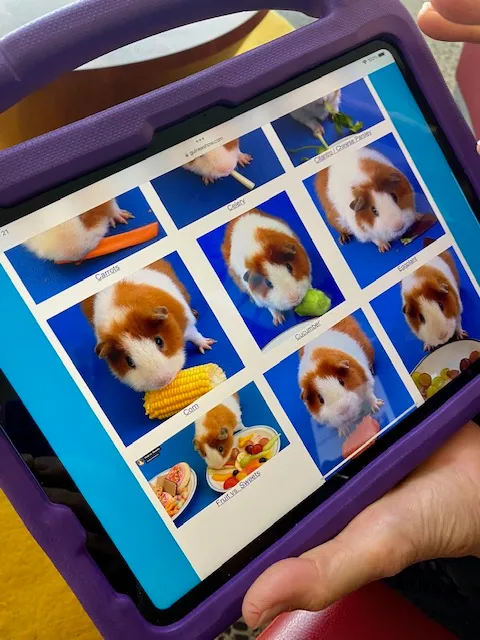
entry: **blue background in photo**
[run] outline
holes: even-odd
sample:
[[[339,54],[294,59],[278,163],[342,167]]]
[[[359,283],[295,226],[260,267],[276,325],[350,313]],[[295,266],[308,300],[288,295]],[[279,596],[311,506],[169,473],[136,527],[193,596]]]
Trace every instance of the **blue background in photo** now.
[[[106,363],[95,355],[95,336],[79,305],[76,305],[51,319],[49,323],[61,343],[125,445],[129,445],[158,425],[159,421],[151,420],[146,416],[143,406],[143,394],[135,391],[115,378],[110,371]],[[223,368],[229,378],[243,368],[242,362],[223,331],[218,321],[198,289],[185,266],[177,254],[172,254],[165,258],[170,262],[181,282],[185,285],[191,296],[193,306],[200,314],[197,325],[200,332],[206,337],[213,338],[218,342],[203,356],[192,343],[187,343],[187,357],[186,368],[212,362],[217,364]]]
[[[381,254],[374,243],[361,243],[354,239],[348,244],[341,246],[338,242],[338,232],[329,226],[335,240],[361,287],[366,287],[380,277],[420,251],[423,247],[424,236],[436,239],[445,234],[438,221],[427,233],[405,246],[398,240],[392,243],[392,248],[388,252]],[[390,134],[367,146],[385,155],[397,168],[403,172],[410,182],[415,192],[416,209],[420,214],[433,212],[428,201],[405,158],[393,135]],[[314,189],[315,175],[305,180],[305,184],[320,213],[328,225],[325,214]]]
[[[63,291],[71,286],[152,244],[167,235],[159,223],[159,233],[157,237],[140,245],[122,250],[110,255],[100,257],[86,261],[79,265],[71,264],[57,265],[50,261],[44,261],[29,252],[22,244],[5,253],[35,302],[39,303]],[[137,188],[116,198],[120,207],[135,215],[134,219],[129,220],[128,225],[118,224],[115,229],[111,228],[106,237],[133,230],[158,221],[140,190]]]
[[[159,456],[139,468],[149,481],[156,476],[180,462],[186,462],[194,469],[197,475],[197,489],[192,500],[184,511],[174,522],[178,528],[223,495],[211,489],[206,481],[206,465],[204,460],[193,448],[193,441],[195,433],[195,426],[191,424],[161,445],[161,451]],[[284,449],[289,443],[283,431],[277,422],[265,401],[254,383],[251,383],[239,391],[243,423],[246,428],[258,426],[268,426],[281,434],[280,445],[280,450]]]
[[[342,447],[345,438],[339,438],[337,430],[314,422],[300,398],[298,381],[299,353],[295,353],[265,374],[266,378],[319,469],[324,476],[343,460]],[[353,314],[364,332],[371,341],[375,350],[375,394],[385,401],[385,405],[375,416],[382,430],[407,410],[413,407],[413,401],[388,357],[362,312],[359,311]]]
[[[199,175],[193,173],[181,167],[161,176],[152,181],[154,188],[179,229],[199,219],[225,205],[247,194],[250,191],[231,176],[226,177],[206,186]],[[236,167],[240,173],[255,183],[256,187],[266,183],[282,174],[283,170],[277,157],[262,131],[259,129],[240,137],[240,148],[242,152],[252,155],[254,159],[248,167]]]
[[[296,121],[289,114],[273,122],[272,125],[289,155],[293,164],[297,166],[319,154],[319,149],[304,149],[298,152],[292,153],[292,151],[303,147],[313,146],[318,147],[321,143],[306,126]],[[383,116],[364,80],[360,80],[342,88],[342,100],[340,106],[340,110],[349,116],[355,121],[361,121],[364,125],[360,133],[384,120]],[[323,123],[325,130],[325,139],[330,145],[347,136],[352,135],[346,128],[342,134],[338,134],[332,122],[328,120]]]
[[[286,319],[283,325],[274,327],[271,313],[266,309],[257,307],[250,299],[248,295],[240,290],[229,275],[221,250],[227,224],[223,225],[198,240],[200,245],[216,272],[226,290],[260,348],[264,347],[271,341],[286,330],[300,323],[304,322],[309,318],[297,316],[293,311],[285,313]],[[283,192],[257,207],[266,213],[279,217],[288,224],[300,239],[312,263],[312,286],[325,292],[332,299],[332,308],[343,302],[344,298],[330,273],[286,193]]]
[[[401,287],[399,283],[385,292],[371,303],[377,315],[410,373],[427,354],[423,350],[423,343],[411,332],[402,312]],[[460,276],[461,284],[460,292],[464,310],[462,316],[462,326],[471,339],[480,339],[480,299],[459,259],[454,251],[450,250],[454,258]]]

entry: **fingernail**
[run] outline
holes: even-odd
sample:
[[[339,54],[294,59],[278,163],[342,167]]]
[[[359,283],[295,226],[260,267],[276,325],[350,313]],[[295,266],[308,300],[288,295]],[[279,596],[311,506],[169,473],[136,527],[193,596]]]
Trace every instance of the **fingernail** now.
[[[477,143],[477,153],[480,154],[480,139]]]
[[[263,627],[271,622],[283,609],[279,607],[274,607],[264,611],[261,615],[257,623],[257,627],[259,628]]]
[[[424,2],[419,12],[419,16],[420,15],[429,11],[432,10],[432,6],[431,2]]]

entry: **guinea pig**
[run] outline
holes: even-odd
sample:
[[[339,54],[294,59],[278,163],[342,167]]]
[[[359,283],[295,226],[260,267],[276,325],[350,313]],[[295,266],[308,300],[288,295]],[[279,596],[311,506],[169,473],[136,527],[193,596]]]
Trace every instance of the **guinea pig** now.
[[[184,168],[202,177],[203,181],[206,185],[213,182],[218,179],[229,176],[238,166],[244,167],[251,163],[253,159],[249,154],[244,153],[240,150],[239,139],[235,139],[213,150],[209,151],[183,166]]]
[[[462,317],[463,308],[460,293],[460,277],[451,253],[447,250],[403,280],[401,284],[401,292],[403,307],[403,313],[407,323],[412,331],[424,344],[424,350],[429,351],[448,342],[454,335],[461,340],[468,335],[462,328]]]
[[[417,218],[414,192],[406,176],[383,155],[369,148],[364,148],[354,152],[346,152],[339,161],[317,174],[315,181],[315,189],[330,225],[339,232],[339,244],[345,244],[354,237],[362,243],[373,242],[382,253],[390,250],[392,241],[401,237]]]
[[[233,434],[242,427],[242,414],[238,394],[235,394],[207,413],[195,423],[195,430],[194,447],[205,460],[208,466],[214,469],[221,469],[230,458],[234,442]]]
[[[164,260],[159,260],[127,277],[83,302],[82,309],[93,328],[97,339],[95,350],[98,357],[106,361],[112,373],[122,382],[139,392],[144,392],[163,388],[173,380],[186,363],[185,341],[192,341],[203,354],[216,341],[202,337],[196,326],[196,317],[190,306],[190,297],[184,286],[179,280],[170,264]]]
[[[300,396],[312,418],[317,422],[328,427],[337,429],[340,437],[347,435],[367,414],[379,410],[384,403],[375,396],[373,375],[374,351],[373,346],[354,318],[349,316],[332,328],[313,340],[299,351],[300,361],[298,377],[301,392]]]
[[[293,309],[302,301],[312,284],[311,265],[309,258],[299,239],[286,222],[282,220],[264,213],[256,208],[231,221],[227,226],[222,247],[222,252],[231,277],[240,289],[248,294],[256,305],[268,309],[272,315],[275,326],[284,322],[285,318],[283,312]]]
[[[312,102],[290,113],[291,117],[311,130],[315,137],[324,137],[325,131],[322,123],[327,120],[331,112],[336,113],[339,111],[341,99],[341,90],[337,90],[319,99]]]
[[[116,200],[111,200],[101,205],[50,229],[36,236],[25,243],[26,248],[40,259],[55,261],[78,261],[91,251],[96,248],[102,238],[107,234],[109,227],[115,227],[117,223],[126,224],[134,216],[130,213],[121,209]]]

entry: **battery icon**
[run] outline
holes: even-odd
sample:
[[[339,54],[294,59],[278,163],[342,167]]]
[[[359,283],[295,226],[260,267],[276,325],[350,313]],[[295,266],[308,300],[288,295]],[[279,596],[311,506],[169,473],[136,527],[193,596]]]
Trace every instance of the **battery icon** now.
[[[385,52],[380,52],[378,55],[378,57],[381,57],[385,56]]]

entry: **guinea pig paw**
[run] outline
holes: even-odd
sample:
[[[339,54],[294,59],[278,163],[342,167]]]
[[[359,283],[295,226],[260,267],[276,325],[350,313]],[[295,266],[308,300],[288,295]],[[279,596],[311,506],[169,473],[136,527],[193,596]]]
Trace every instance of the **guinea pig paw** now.
[[[202,179],[204,184],[207,186],[210,184],[212,184],[215,182],[215,178],[207,176],[203,176]]]
[[[238,164],[242,167],[248,166],[253,160],[253,157],[249,154],[248,154],[241,152],[239,155]]]
[[[283,324],[283,323],[285,320],[285,316],[281,313],[277,311],[273,313],[273,324],[276,326]]]
[[[455,334],[458,340],[462,340],[468,338],[468,334],[465,330],[461,329],[457,329],[456,334]]]
[[[339,243],[342,245],[348,244],[351,241],[352,237],[353,236],[347,233],[342,233],[339,237]]]
[[[391,244],[388,242],[383,242],[379,244],[378,245],[378,249],[380,253],[384,253],[389,251],[391,248]]]
[[[203,338],[203,339],[196,343],[199,350],[202,354],[205,354],[205,351],[213,349],[212,348],[212,347],[216,342],[216,340],[207,338]]]
[[[372,412],[376,412],[378,411],[383,407],[385,403],[382,399],[376,398],[375,398],[372,403],[371,408]]]
[[[110,219],[110,227],[116,228],[117,223],[122,224],[128,224],[128,220],[135,218],[130,212],[124,210],[120,210],[115,212]]]

